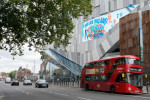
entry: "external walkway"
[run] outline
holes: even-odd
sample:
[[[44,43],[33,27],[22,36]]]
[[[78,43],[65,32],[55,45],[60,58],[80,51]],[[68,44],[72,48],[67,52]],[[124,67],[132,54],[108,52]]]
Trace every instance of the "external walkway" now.
[[[81,71],[81,69],[82,67],[74,62],[70,60],[56,52],[52,49],[48,49],[50,50],[46,50],[45,52],[50,58],[51,56],[51,58],[50,62],[59,67],[64,67],[76,75],[80,75]]]

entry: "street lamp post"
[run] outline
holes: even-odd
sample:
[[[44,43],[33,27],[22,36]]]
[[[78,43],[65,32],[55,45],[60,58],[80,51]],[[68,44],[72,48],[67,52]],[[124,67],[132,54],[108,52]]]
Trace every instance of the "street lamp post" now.
[[[143,37],[142,24],[142,12],[140,11],[138,12],[139,16],[139,32],[140,30],[139,34],[140,46],[139,50],[140,48],[140,56],[142,64],[143,64],[144,60],[143,55]]]
[[[50,78],[50,60],[49,62],[49,80]]]
[[[75,37],[76,41],[76,68],[74,69],[77,69],[78,64],[77,66],[78,59],[77,46],[77,32],[76,35],[76,39]],[[75,83],[77,80],[77,75],[75,73]],[[77,30],[77,29],[76,28],[76,30]]]

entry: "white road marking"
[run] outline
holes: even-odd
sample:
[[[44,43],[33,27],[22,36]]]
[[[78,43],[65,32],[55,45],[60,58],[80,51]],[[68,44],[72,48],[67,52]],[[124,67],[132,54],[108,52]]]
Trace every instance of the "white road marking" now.
[[[80,99],[87,100],[93,100],[91,99],[81,97],[77,97]]]
[[[68,96],[67,94],[58,93],[56,92],[51,92],[59,95]]]
[[[26,92],[27,96],[28,95],[33,93]]]
[[[41,90],[44,92],[45,92],[45,90]]]

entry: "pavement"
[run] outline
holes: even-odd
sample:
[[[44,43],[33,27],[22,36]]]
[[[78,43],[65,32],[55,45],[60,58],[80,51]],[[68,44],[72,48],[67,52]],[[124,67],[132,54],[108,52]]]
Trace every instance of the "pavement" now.
[[[95,91],[86,91],[82,89],[75,87],[67,87],[55,85],[49,85],[49,88],[35,88],[35,86],[34,85],[30,86],[23,86],[21,82],[19,86],[12,86],[9,84],[5,84],[4,82],[0,82],[0,96],[2,96],[0,100],[150,100],[150,94],[144,94],[140,95],[130,94],[131,95],[123,94],[114,94],[105,92]]]
[[[143,86],[143,93],[148,95],[149,94],[150,96],[150,86]]]

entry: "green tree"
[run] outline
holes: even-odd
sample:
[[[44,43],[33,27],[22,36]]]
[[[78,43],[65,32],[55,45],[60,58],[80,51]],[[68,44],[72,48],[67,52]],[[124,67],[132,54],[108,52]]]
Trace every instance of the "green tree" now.
[[[9,73],[9,77],[11,77],[11,79],[15,78],[16,74],[16,71],[12,71]]]
[[[36,48],[36,51],[42,50],[45,45],[54,43],[54,47],[58,47],[63,44],[65,48],[69,43],[69,39],[71,38],[71,34],[74,27],[72,20],[73,18],[77,18],[80,16],[88,16],[92,11],[92,7],[91,0],[0,0],[0,49],[3,49],[8,50],[14,55],[18,54],[21,55],[23,54],[23,47],[21,47],[27,43],[30,51],[32,46]]]

